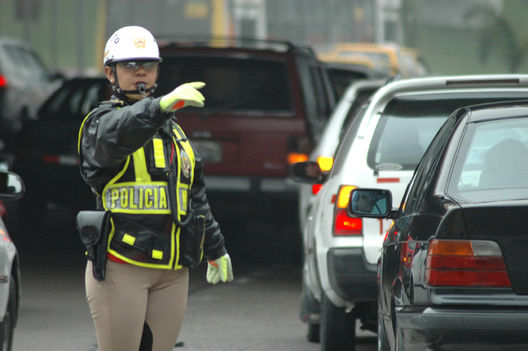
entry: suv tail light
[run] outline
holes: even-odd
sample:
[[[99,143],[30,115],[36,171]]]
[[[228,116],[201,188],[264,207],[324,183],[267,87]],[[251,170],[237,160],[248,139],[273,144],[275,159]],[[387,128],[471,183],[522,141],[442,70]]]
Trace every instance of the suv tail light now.
[[[501,250],[497,243],[489,241],[451,240],[440,240],[436,239],[431,241],[428,251],[426,267],[426,284],[433,286],[498,287],[511,287],[511,285]]]
[[[331,169],[332,168],[334,159],[331,157],[323,156],[319,156],[317,159],[317,163],[318,163],[321,170],[321,171],[325,172],[329,172]]]
[[[288,138],[288,146],[287,161],[290,166],[294,164],[294,163],[307,161],[309,157],[309,153],[311,152],[312,148],[312,144],[309,138],[305,136],[292,136]]]
[[[303,153],[291,152],[290,151],[287,155],[287,159],[288,163],[290,166],[294,164],[294,163],[307,161],[308,159],[308,155]]]
[[[0,76],[0,88],[6,87],[7,85],[7,78],[5,76],[1,75]]]
[[[355,217],[350,217],[347,213],[346,209],[350,198],[350,192],[357,187],[349,185],[341,185],[338,192],[337,196],[335,199],[334,222],[334,230],[333,232],[335,236],[345,236],[362,235],[362,219]]]

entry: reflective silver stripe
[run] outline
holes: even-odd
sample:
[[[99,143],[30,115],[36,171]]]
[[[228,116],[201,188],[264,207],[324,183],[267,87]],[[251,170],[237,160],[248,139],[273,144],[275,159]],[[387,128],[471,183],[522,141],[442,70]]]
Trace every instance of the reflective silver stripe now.
[[[167,184],[163,182],[155,182],[148,184],[124,183],[113,184],[104,189],[105,208],[117,212],[134,212],[139,211],[142,213],[170,213]]]

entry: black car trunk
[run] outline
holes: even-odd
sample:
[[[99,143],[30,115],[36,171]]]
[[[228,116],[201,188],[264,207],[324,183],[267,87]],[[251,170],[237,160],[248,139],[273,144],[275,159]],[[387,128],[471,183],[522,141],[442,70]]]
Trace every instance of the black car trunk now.
[[[521,206],[517,205],[492,205],[464,208],[462,210],[462,214],[465,225],[465,229],[467,234],[470,239],[491,240],[497,242],[501,249],[506,264],[513,290],[516,294],[523,295],[528,295],[528,203]],[[452,216],[453,219],[459,216]]]

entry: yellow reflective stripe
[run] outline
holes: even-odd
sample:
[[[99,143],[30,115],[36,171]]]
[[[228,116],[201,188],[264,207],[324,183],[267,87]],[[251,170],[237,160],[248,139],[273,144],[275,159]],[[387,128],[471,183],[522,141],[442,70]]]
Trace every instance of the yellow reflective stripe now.
[[[186,185],[185,184],[181,184],[178,188],[179,208],[182,214],[185,214],[187,211],[188,197],[189,191]]]
[[[137,150],[132,154],[134,162],[134,170],[137,183],[138,182],[151,182],[151,178],[150,175],[147,170],[146,159],[145,155],[144,148],[141,148]]]
[[[177,203],[177,209],[178,219],[180,219],[181,215],[185,215],[187,212],[188,197],[190,186],[185,184],[181,183],[181,172],[178,172],[177,176],[177,180],[176,195],[178,200]],[[189,158],[191,163],[190,172],[190,178],[191,186],[194,178],[195,158],[191,145],[188,140],[179,143],[174,140],[174,142],[176,149],[175,151],[177,155],[178,167],[181,171],[182,165],[181,152],[186,153]],[[186,137],[182,130],[178,126],[174,126],[173,133],[180,139],[186,139]],[[180,147],[183,149],[182,151]]]
[[[177,227],[174,223],[172,225],[171,236],[176,238],[172,242],[171,253],[175,253],[172,258],[170,262],[171,266],[175,269],[179,269],[183,267],[182,265],[177,265],[176,262],[179,262],[180,244],[180,240],[181,228]]]
[[[135,242],[136,238],[126,233],[123,235],[122,242],[123,242],[131,246],[133,246]]]
[[[154,138],[153,141],[153,147],[155,166],[157,168],[165,168],[166,166],[165,153],[164,154],[163,140],[159,138]]]
[[[195,161],[195,156],[191,145],[188,140],[187,142],[182,142],[181,144],[184,150],[187,154],[191,161],[190,187],[192,187],[192,184],[194,179]],[[181,128],[173,128],[174,132],[180,137],[180,139],[186,138],[185,134]]]
[[[163,258],[163,251],[154,249],[152,251],[152,258],[160,260]]]
[[[80,153],[81,143],[82,133],[84,126],[85,123],[93,111],[92,111],[85,117],[79,129],[78,136],[77,151],[79,155]]]
[[[105,210],[109,210],[108,209],[106,205],[107,201],[106,197],[107,191],[107,189],[111,186],[124,174],[127,169],[130,162],[130,156],[127,157],[127,158],[124,166],[120,172],[106,184],[102,192],[102,203]]]

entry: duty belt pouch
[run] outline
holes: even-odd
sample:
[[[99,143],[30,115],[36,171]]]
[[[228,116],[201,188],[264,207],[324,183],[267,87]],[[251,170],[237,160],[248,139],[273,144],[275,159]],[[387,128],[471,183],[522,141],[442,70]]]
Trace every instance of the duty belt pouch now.
[[[115,234],[110,247],[117,249],[111,245],[120,245],[121,249],[130,250],[128,254],[143,256],[144,260],[149,263],[168,263],[170,258],[170,250],[169,235],[160,232],[141,223],[115,215],[113,219],[115,226]]]
[[[110,220],[111,216],[109,211],[80,211],[77,215],[76,220],[76,224],[80,237],[82,243],[86,249],[87,258],[92,261],[93,269],[93,275],[96,280],[101,281],[105,280],[107,255],[108,237],[111,227]]]

